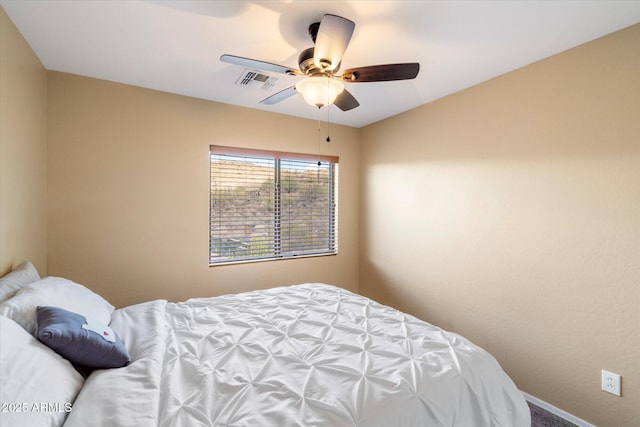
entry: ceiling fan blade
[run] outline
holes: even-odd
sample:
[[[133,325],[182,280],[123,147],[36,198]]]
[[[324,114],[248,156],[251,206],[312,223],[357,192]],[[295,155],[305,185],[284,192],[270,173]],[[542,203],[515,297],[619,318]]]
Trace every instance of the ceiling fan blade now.
[[[299,71],[292,68],[276,64],[258,60],[231,55],[225,54],[220,57],[220,61],[245,67],[290,75],[302,75]]]
[[[343,111],[348,111],[357,107],[360,105],[353,95],[345,89],[338,95],[334,102],[335,105]]]
[[[390,64],[362,67],[345,70],[342,74],[341,78],[347,82],[378,82],[383,81],[406,80],[415,78],[419,71],[419,63],[401,63],[399,64]]]
[[[319,26],[315,41],[314,60],[315,65],[321,68],[329,71],[333,71],[337,70],[344,54],[351,39],[355,26],[354,22],[342,17],[329,14],[325,14],[322,19]]]
[[[296,94],[297,92],[295,86],[291,86],[272,95],[260,101],[261,104],[270,105],[280,102]]]

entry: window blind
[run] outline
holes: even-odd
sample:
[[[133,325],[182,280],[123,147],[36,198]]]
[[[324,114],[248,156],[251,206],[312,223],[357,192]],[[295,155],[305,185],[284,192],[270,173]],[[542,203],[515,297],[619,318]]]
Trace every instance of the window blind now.
[[[241,149],[217,146],[210,146],[211,180],[210,178],[210,264],[315,255],[337,254],[337,193],[338,157],[314,156],[303,154]]]

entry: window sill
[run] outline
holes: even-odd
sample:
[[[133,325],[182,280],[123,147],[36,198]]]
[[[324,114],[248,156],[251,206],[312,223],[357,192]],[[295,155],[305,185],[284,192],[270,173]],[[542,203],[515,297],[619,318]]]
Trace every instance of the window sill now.
[[[209,264],[209,268],[215,267],[241,264],[258,263],[291,260],[295,259],[312,258],[321,257],[334,256],[338,255],[338,251],[334,253],[313,254],[303,255],[297,255],[284,257],[272,258],[255,259],[245,260],[229,261],[219,262],[213,264]]]

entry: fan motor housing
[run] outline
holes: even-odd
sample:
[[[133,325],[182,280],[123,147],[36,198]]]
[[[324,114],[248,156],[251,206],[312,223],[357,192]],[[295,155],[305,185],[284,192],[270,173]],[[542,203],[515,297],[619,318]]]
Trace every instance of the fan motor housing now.
[[[302,51],[298,58],[299,67],[302,72],[306,75],[311,76],[320,75],[333,76],[334,71],[336,71],[340,68],[340,64],[332,71],[327,70],[317,66],[314,62],[314,47],[311,47]]]
[[[314,64],[314,47],[311,47],[302,51],[299,56],[298,61],[300,69],[305,75],[311,75],[322,74],[322,70]]]

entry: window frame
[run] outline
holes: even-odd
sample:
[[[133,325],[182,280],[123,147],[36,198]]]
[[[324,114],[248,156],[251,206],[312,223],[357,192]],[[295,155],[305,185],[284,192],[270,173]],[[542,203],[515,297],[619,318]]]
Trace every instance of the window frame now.
[[[209,214],[209,266],[212,267],[231,264],[259,262],[313,257],[338,255],[338,189],[339,175],[338,170],[339,156],[310,154],[270,150],[234,147],[215,145],[209,145],[209,167],[210,171],[209,184],[210,193]],[[214,219],[213,214],[213,205],[214,201],[213,190],[214,155],[231,156],[266,159],[274,161],[273,212],[273,237],[274,241],[272,253],[266,256],[242,258],[242,257],[214,260],[212,249],[213,235],[212,235]],[[283,240],[282,236],[281,211],[281,186],[282,176],[281,165],[282,161],[302,161],[325,162],[329,164],[328,175],[329,179],[328,186],[328,198],[330,206],[326,219],[328,223],[328,244],[326,249],[301,251],[297,253],[283,253],[281,248]]]

